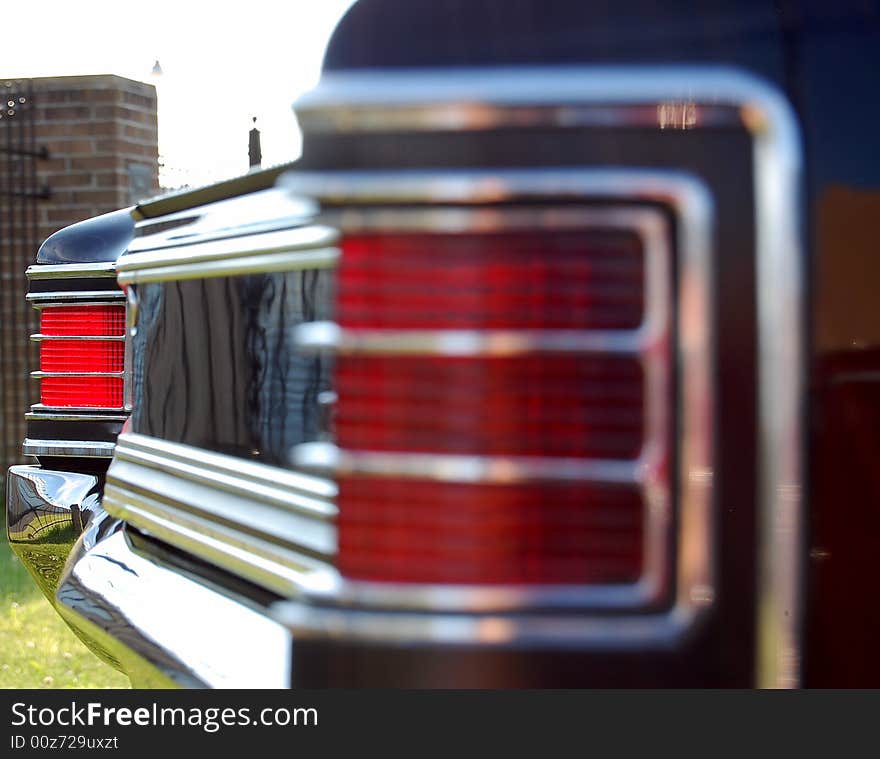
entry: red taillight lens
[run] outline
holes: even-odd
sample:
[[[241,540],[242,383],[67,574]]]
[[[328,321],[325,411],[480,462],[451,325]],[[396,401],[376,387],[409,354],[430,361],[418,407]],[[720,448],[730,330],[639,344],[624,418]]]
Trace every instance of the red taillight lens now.
[[[591,231],[588,241],[582,232],[535,231],[480,234],[363,235],[344,239],[343,262],[339,282],[338,321],[343,326],[379,328],[626,329],[639,326],[644,309],[642,248],[636,236],[626,232]]]
[[[44,308],[40,313],[41,334],[56,336],[124,336],[125,320],[125,306],[105,305],[103,306],[71,306]]]
[[[123,400],[123,387],[121,378],[83,377],[48,378],[41,380],[41,402],[47,406],[92,407],[121,408]]]
[[[354,579],[403,582],[497,584],[556,584],[621,583],[637,581],[642,569],[642,505],[639,493],[633,488],[561,483],[514,485],[421,482],[405,479],[350,477],[340,481],[339,568],[342,574]]]
[[[636,458],[643,442],[643,386],[641,365],[636,359],[589,355],[565,356],[531,355],[493,358],[352,356],[339,359],[336,380],[339,398],[336,425],[338,443],[343,449],[497,455],[610,458]]]
[[[45,307],[41,313],[41,333],[40,370],[48,375],[41,378],[41,402],[48,406],[120,408],[123,403],[123,380],[120,375],[124,368],[124,343],[119,339],[75,339],[100,337],[119,338],[124,337],[125,321],[125,306],[101,305],[93,306]],[[66,338],[53,341],[52,337]]]
[[[428,343],[420,349],[342,352],[336,362],[336,437],[339,448],[350,454],[498,457],[512,464],[509,482],[454,482],[396,476],[392,458],[385,472],[339,476],[339,571],[350,579],[407,583],[559,585],[634,583],[643,575],[646,503],[639,483],[604,484],[586,479],[555,480],[550,476],[521,478],[515,474],[517,462],[529,461],[530,472],[542,472],[541,462],[570,463],[576,471],[582,462],[634,462],[641,455],[648,432],[645,405],[646,372],[638,352],[558,351],[542,347],[541,336],[586,333],[633,335],[644,322],[647,303],[644,248],[639,236],[627,229],[551,229],[457,234],[364,234],[344,238],[338,280],[338,323],[344,334],[357,336],[457,332],[514,334],[528,332],[532,349],[444,356]]]
[[[41,344],[40,361],[41,370],[48,372],[117,372],[122,370],[124,353],[124,346],[123,342],[96,340],[85,341],[67,340],[63,341],[45,340]]]

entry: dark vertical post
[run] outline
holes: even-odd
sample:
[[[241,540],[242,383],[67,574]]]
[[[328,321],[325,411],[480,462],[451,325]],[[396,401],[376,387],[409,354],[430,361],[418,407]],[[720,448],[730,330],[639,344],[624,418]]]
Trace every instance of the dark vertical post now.
[[[249,133],[249,163],[250,167],[260,167],[262,158],[261,148],[260,131],[254,126]],[[256,117],[253,117],[253,123],[256,124]]]

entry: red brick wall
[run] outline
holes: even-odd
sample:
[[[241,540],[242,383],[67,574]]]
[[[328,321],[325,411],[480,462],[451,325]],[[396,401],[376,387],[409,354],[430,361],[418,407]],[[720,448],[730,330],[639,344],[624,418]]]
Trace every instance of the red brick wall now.
[[[155,87],[113,75],[34,78],[35,132],[37,145],[48,149],[48,159],[38,163],[38,175],[41,184],[49,188],[50,198],[40,204],[39,231],[41,240],[53,232],[71,223],[126,206],[158,192],[157,102]]]

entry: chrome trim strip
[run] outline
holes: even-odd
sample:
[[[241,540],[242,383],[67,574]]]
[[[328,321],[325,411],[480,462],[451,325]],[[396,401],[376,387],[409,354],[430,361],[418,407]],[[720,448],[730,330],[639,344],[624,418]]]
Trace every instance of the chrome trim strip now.
[[[595,126],[665,128],[677,128],[679,120],[669,114],[688,106],[693,115],[684,122],[684,129],[740,125],[749,118],[739,107],[744,104],[763,104],[779,95],[766,84],[739,69],[719,66],[633,66],[492,67],[444,69],[350,71],[324,74],[317,88],[299,97],[294,108],[302,130],[307,133],[350,133],[384,131],[471,131],[548,126],[566,128]]]
[[[470,207],[493,206],[515,200],[543,201],[582,200],[589,194],[603,201],[652,202],[678,206],[682,198],[691,203],[705,192],[704,186],[690,174],[681,171],[640,168],[600,168],[573,166],[518,169],[503,168],[366,170],[317,172],[313,171],[289,171],[278,180],[290,193],[319,197],[326,213],[339,214],[339,222],[360,230],[407,223],[407,218],[394,215],[389,219],[381,208],[362,208],[375,205],[431,204],[429,216],[417,215],[414,208],[410,217],[414,229],[444,231],[473,231],[474,220],[487,231],[494,229],[497,209],[488,208],[484,215],[475,215]],[[551,214],[540,218],[542,224],[577,223],[580,218],[558,213],[558,207]],[[634,208],[612,205],[612,210],[630,214]],[[443,204],[466,205],[464,209],[436,208]],[[524,217],[524,225],[534,226],[534,218]],[[433,215],[440,209],[446,216]]]
[[[120,435],[105,487],[104,506],[108,512],[157,537],[273,591],[286,594],[296,593],[303,576],[330,571],[336,548],[335,515],[335,482],[189,446],[131,433]]]
[[[123,273],[119,274],[119,282],[125,285],[152,282],[173,281],[214,277],[230,277],[254,273],[270,273],[305,269],[334,268],[337,264],[339,254],[337,249],[330,248],[316,250],[287,252],[275,252],[261,256],[254,255],[244,258],[230,258],[222,260],[184,265],[172,265]]]
[[[513,330],[400,330],[378,329],[343,329],[333,322],[309,322],[297,326],[293,331],[294,340],[299,349],[337,352],[345,354],[367,354],[410,355],[425,354],[449,356],[510,356],[537,352],[568,353],[593,353],[635,355],[646,348],[650,341],[643,331]]]
[[[555,128],[564,129],[598,127],[619,127],[622,123],[634,127],[668,129],[687,129],[713,127],[735,127],[743,125],[741,114],[735,106],[708,104],[693,109],[692,104],[676,98],[649,108],[626,104],[576,105],[540,104],[491,107],[460,102],[456,103],[415,105],[366,103],[350,107],[345,106],[323,113],[309,111],[308,92],[299,102],[296,113],[304,134],[355,134],[409,131],[481,131],[532,128]],[[675,113],[690,108],[690,116],[683,119]]]
[[[797,686],[800,682],[803,558],[804,355],[805,334],[804,293],[805,281],[800,218],[801,147],[798,123],[790,103],[777,88],[740,69],[707,66],[599,67],[476,69],[397,71],[327,74],[315,91],[300,98],[296,112],[304,131],[341,132],[396,129],[464,130],[554,123],[561,127],[606,123],[616,127],[652,125],[664,129],[664,111],[677,104],[694,108],[694,119],[685,128],[712,127],[722,113],[717,106],[732,106],[725,114],[744,126],[754,136],[755,198],[759,361],[759,504],[761,532],[757,634],[759,653],[755,671],[759,686]],[[616,106],[607,110],[589,105]]]
[[[22,451],[24,455],[56,457],[107,458],[112,457],[115,444],[111,442],[62,440],[42,440],[25,438],[22,445]]]
[[[612,611],[623,614],[650,603],[659,597],[663,590],[654,578],[647,577],[630,584],[578,585],[500,586],[494,585],[402,584],[346,580],[335,569],[299,576],[295,596],[320,606],[362,610],[413,611],[424,613],[484,613],[507,612],[538,613],[549,610]],[[655,620],[664,616],[655,614],[648,617]]]
[[[101,407],[79,406],[51,406],[38,403],[31,405],[31,412],[38,414],[59,414],[63,415],[73,413],[79,413],[99,415],[109,413],[121,413],[126,411],[123,407]]]
[[[93,263],[69,264],[40,264],[29,266],[26,271],[26,275],[29,280],[58,279],[116,277],[115,262],[97,262]]]
[[[133,341],[137,333],[137,326],[139,318],[139,300],[135,287],[127,286],[124,289],[126,301],[123,368],[124,373],[123,388],[123,408],[129,412],[133,410],[133,397],[134,393],[133,386]]]
[[[107,341],[124,342],[126,336],[122,335],[104,335],[100,336],[88,335],[47,335],[39,333],[30,334],[30,340],[34,342],[53,341]]]
[[[336,494],[335,484],[318,478],[131,433],[121,434],[105,489],[104,506],[108,512],[153,535],[279,593],[310,597],[320,603],[387,603],[392,599],[370,584],[345,582],[327,562],[330,554],[316,555],[302,542],[308,530],[303,521],[285,528],[282,513],[293,513],[326,522],[336,516],[330,499]],[[583,605],[584,589],[567,587],[506,589],[433,587],[428,594],[418,589],[393,598],[395,608],[412,604],[422,609],[427,598],[435,610],[438,604],[453,604],[460,609],[518,608],[526,604],[536,607]],[[591,599],[604,608],[631,607],[634,603],[655,597],[658,589],[649,581],[627,586],[600,588]],[[260,513],[262,503],[272,507]]]
[[[126,253],[117,263],[117,273],[163,265],[200,262],[280,251],[307,250],[335,245],[338,238],[337,231],[326,226],[306,225],[249,234],[241,234],[206,240],[197,235],[190,239],[183,237],[171,246],[173,250],[166,250],[164,245],[160,246],[149,236],[135,238]]]
[[[516,615],[395,612],[376,610],[330,608],[290,599],[272,605],[272,617],[291,629],[294,639],[318,639],[336,641],[374,642],[389,645],[413,645],[418,644],[447,645],[582,648],[586,640],[591,647],[612,651],[674,649],[694,622],[691,610],[686,607],[677,607],[666,615],[581,615],[522,614]]]
[[[287,193],[274,186],[268,189],[260,190],[219,200],[185,210],[143,219],[136,224],[135,240],[132,244],[134,253],[145,249],[157,250],[233,237],[240,238],[244,236],[306,226],[318,210],[316,203],[310,198],[291,199]]]
[[[253,272],[281,271],[308,268],[326,268],[335,266],[338,259],[338,250],[333,246],[337,239],[336,231],[326,227],[308,226],[206,241],[184,242],[172,248],[154,249],[150,247],[150,238],[137,238],[130,248],[130,252],[119,260],[117,266],[119,283],[124,285],[136,283],[235,275]]]
[[[803,475],[806,426],[806,350],[805,258],[802,253],[801,200],[801,147],[798,123],[792,107],[782,93],[769,89],[742,109],[756,140],[753,158],[756,186],[757,277],[759,408],[761,422],[759,448],[761,531],[758,613],[758,659],[757,678],[759,687],[798,687],[802,680],[801,644],[804,609],[803,586],[805,543]]]
[[[273,592],[285,596],[293,595],[301,585],[307,583],[309,575],[320,575],[327,565],[325,561],[305,553],[306,547],[293,545],[282,546],[267,539],[246,534],[210,519],[202,519],[174,508],[166,508],[151,499],[145,499],[123,488],[114,488],[109,496],[105,496],[104,504],[108,511],[150,536],[190,553]]]
[[[125,372],[64,372],[42,371],[31,371],[30,376],[34,379],[40,379],[50,377],[101,377],[122,378]]]
[[[107,301],[116,301],[124,298],[124,292],[118,290],[57,292],[45,293],[28,293],[25,299],[37,309],[56,306],[75,305],[79,306],[92,305],[107,305]]]
[[[382,477],[398,477],[462,483],[509,483],[548,480],[593,482],[615,484],[639,484],[644,483],[653,466],[646,460],[610,460],[536,457],[498,457],[469,455],[396,453],[343,450],[330,443],[316,442],[295,446],[292,464],[310,470],[345,475],[358,474]]]
[[[283,469],[265,464],[135,433],[124,433],[118,438],[117,458],[175,475],[192,482],[213,485],[232,494],[247,492],[248,496],[323,520],[330,520],[337,515],[333,501],[338,491],[336,484],[324,478]]]
[[[124,422],[128,419],[128,415],[105,414],[103,407],[95,407],[95,414],[71,413],[41,413],[29,412],[25,414],[26,421],[65,421],[104,422]]]

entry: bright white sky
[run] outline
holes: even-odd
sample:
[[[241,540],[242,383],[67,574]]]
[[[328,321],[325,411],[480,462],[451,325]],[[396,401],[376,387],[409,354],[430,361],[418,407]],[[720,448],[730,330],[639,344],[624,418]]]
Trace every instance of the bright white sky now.
[[[296,96],[315,85],[326,43],[336,23],[354,0],[244,0],[240,2],[192,0],[154,0],[141,4],[116,0],[32,0],[5,4],[0,49],[0,76],[8,78],[94,74],[114,74],[155,84],[159,94],[159,140],[166,186],[197,185],[244,173],[248,167],[247,145],[252,116],[257,116],[262,139],[263,167],[296,158],[301,150],[299,133],[290,106]],[[160,78],[150,74],[157,58],[164,72]]]

